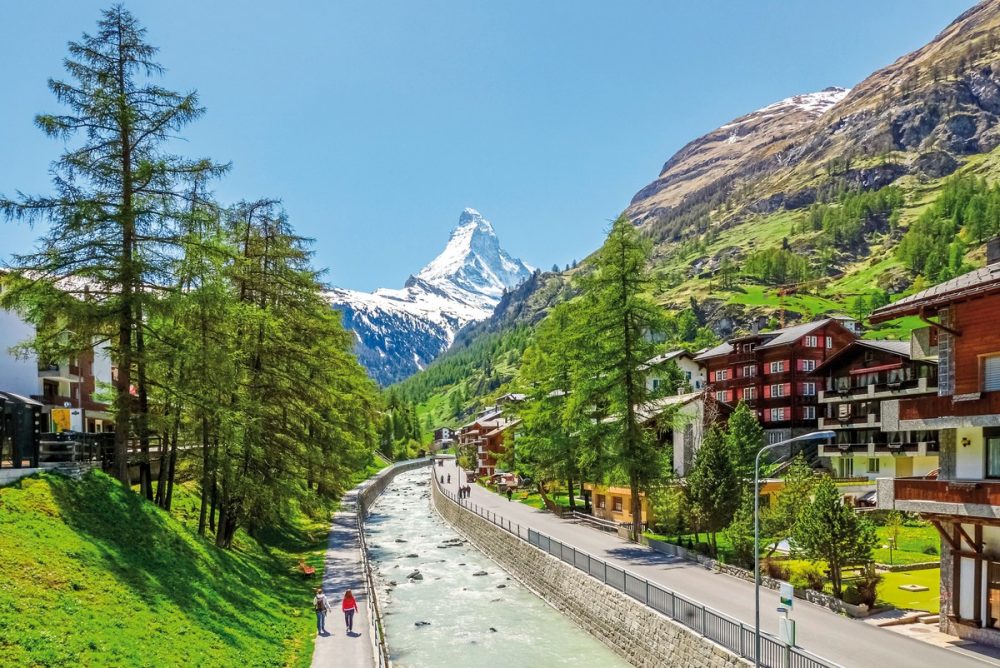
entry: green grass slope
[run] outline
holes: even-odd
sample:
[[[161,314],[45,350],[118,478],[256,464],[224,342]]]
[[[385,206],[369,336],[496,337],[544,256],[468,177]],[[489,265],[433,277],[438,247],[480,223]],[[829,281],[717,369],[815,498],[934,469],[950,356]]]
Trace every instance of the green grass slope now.
[[[32,477],[0,490],[0,666],[307,666],[312,658],[314,622],[310,609],[311,585],[293,570],[301,557],[320,569],[327,525],[300,515],[287,527],[254,540],[240,533],[233,551],[221,551],[197,534],[197,499],[181,488],[171,515],[125,490],[107,475],[92,472],[78,482],[54,475]]]

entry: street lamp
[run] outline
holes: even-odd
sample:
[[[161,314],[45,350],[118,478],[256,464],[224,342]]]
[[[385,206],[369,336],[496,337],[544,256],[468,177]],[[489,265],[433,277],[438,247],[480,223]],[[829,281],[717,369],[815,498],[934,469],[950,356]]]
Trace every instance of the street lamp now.
[[[760,628],[760,592],[761,576],[759,558],[759,500],[760,496],[759,485],[759,467],[761,454],[769,450],[801,441],[806,441],[830,439],[835,437],[835,431],[825,430],[805,434],[762,447],[758,452],[755,458],[754,473],[754,560],[755,582],[755,667],[760,668],[761,641]]]

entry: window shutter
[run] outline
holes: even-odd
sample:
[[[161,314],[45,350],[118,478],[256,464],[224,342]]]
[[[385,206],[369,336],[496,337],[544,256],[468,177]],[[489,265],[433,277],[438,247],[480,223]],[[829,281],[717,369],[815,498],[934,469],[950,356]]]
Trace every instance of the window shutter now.
[[[1000,356],[991,356],[984,359],[984,372],[983,391],[1000,391]]]
[[[792,394],[791,383],[786,383],[784,387],[784,395],[787,396],[791,396]]]

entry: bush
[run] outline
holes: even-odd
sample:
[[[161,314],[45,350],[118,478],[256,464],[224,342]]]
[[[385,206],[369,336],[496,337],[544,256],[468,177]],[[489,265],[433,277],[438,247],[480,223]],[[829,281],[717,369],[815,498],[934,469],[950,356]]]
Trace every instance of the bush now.
[[[823,569],[818,565],[814,563],[806,563],[791,569],[789,581],[793,586],[799,589],[811,589],[815,591],[823,591],[824,584],[826,578]]]
[[[923,549],[923,553],[929,555],[935,555],[935,556],[939,554],[938,548],[934,546],[929,546]]]
[[[788,566],[776,560],[766,559],[762,565],[762,571],[769,577],[773,579],[788,581],[790,577],[790,572]]]
[[[856,590],[858,603],[867,605],[870,608],[874,606],[877,599],[877,594],[878,584],[882,581],[882,576],[876,573],[873,564],[867,564],[864,569],[862,576],[854,585]]]

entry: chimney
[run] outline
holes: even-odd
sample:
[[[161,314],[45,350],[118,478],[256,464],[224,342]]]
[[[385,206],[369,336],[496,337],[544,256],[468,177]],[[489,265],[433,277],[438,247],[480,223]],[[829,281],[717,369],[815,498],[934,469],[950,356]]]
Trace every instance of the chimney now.
[[[992,265],[1000,263],[1000,236],[991,239],[987,242],[986,251],[987,261],[987,265]]]

